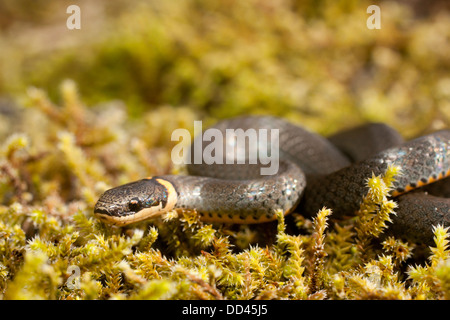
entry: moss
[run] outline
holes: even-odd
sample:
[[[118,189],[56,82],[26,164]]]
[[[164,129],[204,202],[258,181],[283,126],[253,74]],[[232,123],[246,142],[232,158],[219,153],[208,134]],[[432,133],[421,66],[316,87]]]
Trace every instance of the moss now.
[[[386,197],[400,168],[389,168],[384,176],[367,177],[368,192],[354,219],[336,222],[330,227],[327,223],[333,212],[325,207],[311,221],[293,213],[301,234],[288,233],[285,218],[279,211],[277,225],[267,224],[265,232],[276,236],[263,247],[254,238],[255,226],[243,226],[234,230],[224,225],[215,226],[201,222],[195,212],[172,212],[161,218],[122,228],[103,225],[92,213],[95,200],[107,187],[153,173],[157,166],[148,163],[169,163],[159,159],[163,153],[170,154],[169,145],[163,152],[158,138],[147,139],[148,126],[167,116],[166,126],[180,127],[193,114],[187,108],[183,112],[165,107],[161,112],[150,112],[143,118],[146,126],[125,121],[119,117],[107,125],[91,126],[108,113],[103,109],[87,108],[81,101],[72,82],[65,82],[61,87],[64,102],[59,106],[52,104],[43,91],[33,89],[29,91],[29,106],[25,113],[38,110],[46,120],[32,127],[24,126],[21,134],[13,133],[4,143],[1,149],[3,204],[0,208],[0,272],[1,294],[4,299],[325,299],[432,299],[448,297],[448,229],[435,226],[435,246],[430,251],[429,264],[412,266],[410,262],[415,245],[390,237],[380,240],[397,205]]]
[[[105,226],[93,216],[93,207],[99,195],[110,187],[152,175],[183,172],[183,168],[173,167],[169,157],[173,144],[170,136],[174,129],[185,128],[192,131],[193,119],[212,120],[237,114],[262,113],[281,115],[325,134],[367,119],[395,123],[408,136],[446,126],[448,122],[448,46],[444,41],[448,33],[448,16],[444,13],[416,19],[406,6],[393,2],[382,2],[384,15],[382,32],[372,33],[354,25],[359,21],[365,22],[368,3],[324,1],[321,8],[313,2],[259,1],[234,3],[184,0],[176,3],[168,1],[129,7],[124,2],[116,3],[122,9],[99,39],[87,41],[72,39],[79,49],[76,53],[56,39],[54,48],[36,46],[27,50],[7,32],[0,32],[0,41],[9,43],[0,54],[0,92],[12,95],[14,100],[0,105],[0,294],[3,299],[450,299],[448,230],[439,225],[435,229],[435,245],[426,252],[424,261],[417,245],[384,235],[397,205],[386,196],[398,169],[392,167],[382,176],[367,177],[369,191],[355,217],[335,222],[331,209],[324,208],[311,220],[294,213],[288,219],[278,212],[277,221],[260,226],[242,226],[212,225],[201,222],[195,212],[171,213],[162,218],[121,228]],[[37,34],[18,24],[18,29]]]
[[[383,14],[382,29],[374,31],[366,28],[367,6],[374,4],[369,1],[321,1],[322,5],[309,1],[281,1],[253,0],[248,3],[218,1],[213,5],[205,1],[184,0],[178,1],[127,2],[102,0],[97,4],[82,4],[86,12],[97,12],[102,8],[106,14],[93,18],[87,17],[80,32],[61,30],[67,16],[62,4],[54,4],[53,18],[33,12],[21,2],[8,1],[8,9],[18,18],[34,15],[33,24],[16,24],[17,32],[38,40],[24,45],[24,37],[17,37],[6,29],[0,36],[6,44],[0,55],[0,92],[21,95],[31,85],[42,88],[55,100],[59,99],[58,87],[62,79],[69,77],[77,82],[86,102],[95,105],[113,99],[125,101],[129,114],[139,118],[148,108],[165,105],[184,106],[220,118],[249,113],[265,113],[286,116],[322,133],[330,133],[363,121],[384,121],[397,127],[408,137],[448,125],[448,99],[449,45],[449,15],[444,9],[423,14],[428,7],[417,9],[423,16],[417,17],[410,6],[394,1],[379,1]],[[54,27],[57,32],[44,28],[47,23]],[[52,46],[47,45],[49,33],[52,37]],[[36,5],[42,7],[40,0]]]

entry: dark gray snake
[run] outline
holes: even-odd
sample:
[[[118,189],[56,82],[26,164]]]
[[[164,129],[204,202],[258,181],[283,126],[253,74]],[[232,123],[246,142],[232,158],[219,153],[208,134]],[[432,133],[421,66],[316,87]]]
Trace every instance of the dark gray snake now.
[[[384,124],[370,124],[340,133],[327,139],[273,116],[234,118],[220,122],[213,126],[225,134],[225,129],[279,129],[279,169],[276,175],[260,176],[261,164],[188,164],[189,175],[168,175],[143,179],[108,190],[99,199],[94,210],[95,214],[104,221],[112,224],[123,225],[158,216],[171,210],[196,210],[204,221],[231,223],[256,223],[274,220],[276,210],[281,209],[285,214],[296,210],[306,216],[313,216],[323,207],[332,208],[334,218],[352,214],[358,209],[362,198],[368,191],[366,180],[374,175],[384,174],[389,165],[401,166],[402,174],[396,178],[392,193],[399,205],[390,230],[401,236],[429,243],[432,238],[432,227],[438,224],[450,226],[450,179],[445,177],[450,176],[450,130],[443,130],[404,143],[397,132]],[[209,144],[204,142],[203,148]]]

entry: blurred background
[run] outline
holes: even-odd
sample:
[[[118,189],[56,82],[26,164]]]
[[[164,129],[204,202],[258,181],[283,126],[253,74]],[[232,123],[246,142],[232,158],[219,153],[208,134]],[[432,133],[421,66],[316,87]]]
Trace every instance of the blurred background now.
[[[163,107],[190,109],[197,117],[223,118],[242,114],[259,113],[283,116],[324,134],[367,121],[381,121],[391,124],[408,137],[450,126],[450,3],[446,1],[334,1],[256,0],[242,1],[174,0],[170,1],[110,0],[92,1],[0,0],[0,109],[3,138],[13,131],[15,127],[8,127],[12,101],[17,109],[27,104],[22,99],[31,87],[40,88],[48,94],[50,100],[57,103],[61,100],[60,85],[66,79],[73,80],[84,103],[90,107],[115,101],[123,103],[127,117],[139,119],[145,112]],[[66,26],[67,6],[77,4],[81,10],[81,30],[69,30]],[[369,30],[366,26],[368,6],[373,4],[381,7],[381,30]]]

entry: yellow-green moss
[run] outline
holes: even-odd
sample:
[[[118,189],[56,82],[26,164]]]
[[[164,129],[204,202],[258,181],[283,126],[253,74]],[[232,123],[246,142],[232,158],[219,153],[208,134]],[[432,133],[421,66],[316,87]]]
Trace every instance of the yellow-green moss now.
[[[103,0],[98,2],[80,4],[83,12],[106,12],[95,17],[85,16],[81,31],[72,31],[65,28],[66,13],[62,3],[55,3],[52,18],[47,14],[36,15],[23,1],[6,0],[13,16],[34,15],[33,23],[7,25],[17,28],[20,38],[11,32],[0,32],[0,41],[5,42],[0,53],[0,92],[20,95],[31,85],[44,88],[53,100],[59,98],[58,86],[63,78],[72,78],[78,83],[85,99],[90,105],[118,99],[125,101],[128,111],[134,116],[141,116],[146,109],[164,105],[183,106],[221,118],[240,114],[263,113],[286,116],[324,134],[368,120],[387,122],[400,129],[406,137],[449,125],[448,85],[450,68],[448,39],[450,30],[448,12],[441,10],[425,16],[424,10],[416,9],[421,15],[419,19],[408,4],[382,0],[378,4],[382,11],[382,29],[372,31],[366,27],[367,9],[374,2],[349,0],[341,1],[289,1],[251,0],[244,3],[221,0],[211,4],[206,0],[147,1],[137,0],[132,2]],[[45,0],[37,0],[35,5],[42,8],[48,5]],[[26,42],[26,36],[36,40]],[[44,28],[48,23],[55,28]]]
[[[445,40],[450,29],[447,12],[416,19],[407,6],[390,1],[382,2],[383,26],[379,33],[365,29],[367,1],[321,1],[324,6],[317,6],[315,1],[259,1],[241,2],[184,0],[144,3],[131,7],[120,1],[121,13],[100,22],[110,26],[87,40],[71,38],[77,49],[66,47],[59,37],[49,47],[44,40],[24,51],[22,42],[11,33],[0,31],[0,44],[7,43],[0,53],[0,93],[14,96],[0,108],[0,293],[2,299],[391,299],[450,299],[449,231],[437,225],[435,229],[435,246],[422,254],[420,246],[392,237],[382,237],[396,206],[386,195],[397,171],[392,167],[381,177],[367,177],[369,190],[354,218],[335,222],[332,211],[324,207],[311,221],[293,212],[294,227],[279,212],[277,222],[259,226],[210,225],[199,221],[194,213],[171,213],[160,219],[122,228],[103,225],[93,215],[93,206],[99,195],[110,187],[156,174],[182,172],[183,168],[173,167],[169,156],[173,143],[169,137],[175,128],[191,129],[195,118],[210,123],[216,118],[249,113],[266,113],[283,116],[326,134],[367,119],[395,124],[407,136],[448,125],[448,79],[450,48]],[[17,23],[16,28],[39,38],[39,31]],[[46,14],[34,16],[33,27],[40,26]]]

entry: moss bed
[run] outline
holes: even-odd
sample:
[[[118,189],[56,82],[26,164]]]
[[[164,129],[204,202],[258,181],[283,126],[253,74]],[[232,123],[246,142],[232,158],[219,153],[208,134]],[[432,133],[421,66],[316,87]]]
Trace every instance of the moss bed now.
[[[399,168],[391,168],[381,177],[367,177],[368,193],[359,210],[344,220],[334,221],[332,211],[324,207],[312,220],[302,217],[300,211],[262,225],[213,225],[201,222],[195,213],[172,213],[157,219],[119,228],[106,225],[94,218],[93,208],[100,194],[111,187],[155,174],[184,174],[184,167],[174,167],[170,161],[171,133],[177,128],[193,129],[194,119],[209,124],[218,119],[244,114],[270,114],[284,117],[325,135],[365,121],[383,121],[397,128],[407,138],[450,126],[450,16],[436,1],[437,10],[422,11],[401,1],[378,2],[383,14],[382,29],[377,31],[366,29],[368,1],[321,1],[282,1],[214,2],[199,0],[134,2],[118,1],[79,2],[88,18],[79,33],[65,29],[65,2],[55,2],[50,13],[37,10],[46,4],[37,0],[29,9],[20,1],[4,1],[3,9],[13,17],[0,23],[0,227],[0,298],[10,299],[450,299],[450,265],[447,228],[434,226],[434,246],[428,247],[386,235],[396,204],[386,196]],[[52,42],[42,41],[51,35]]]

